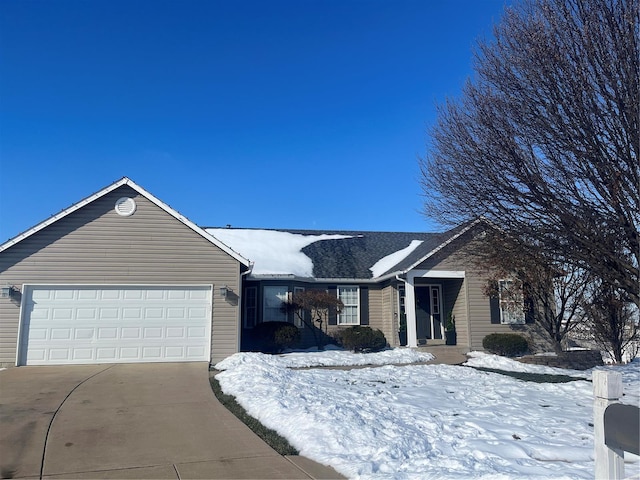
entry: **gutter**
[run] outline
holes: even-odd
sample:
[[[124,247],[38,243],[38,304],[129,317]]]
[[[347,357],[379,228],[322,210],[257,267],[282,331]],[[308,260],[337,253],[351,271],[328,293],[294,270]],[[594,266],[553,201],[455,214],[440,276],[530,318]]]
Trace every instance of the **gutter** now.
[[[292,274],[255,274],[247,278],[250,280],[254,280],[258,281],[263,280],[280,280],[299,281],[309,283],[329,283],[352,284],[356,283],[361,284],[375,284],[380,282],[381,278],[324,278],[304,277]]]

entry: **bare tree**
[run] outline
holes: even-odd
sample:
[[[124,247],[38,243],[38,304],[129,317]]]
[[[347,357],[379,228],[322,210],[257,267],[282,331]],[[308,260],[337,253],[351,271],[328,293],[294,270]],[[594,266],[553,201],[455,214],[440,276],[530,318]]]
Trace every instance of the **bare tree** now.
[[[603,350],[607,351],[616,363],[624,362],[625,352],[631,360],[636,356],[640,342],[640,328],[637,307],[626,301],[624,292],[612,286],[599,284],[594,288],[591,299],[585,304],[585,312],[588,320],[589,334]]]
[[[556,353],[562,352],[565,338],[578,326],[585,321],[583,311],[585,300],[591,281],[589,274],[583,269],[557,259],[553,260],[547,256],[541,255],[536,250],[500,235],[500,232],[488,230],[484,242],[474,250],[482,266],[490,266],[493,273],[487,285],[486,292],[489,296],[498,296],[498,279],[514,277],[512,287],[521,291],[517,294],[523,299],[522,306],[526,317],[531,318],[542,330],[550,341]]]
[[[344,307],[343,303],[335,294],[333,295],[324,290],[318,290],[310,289],[293,293],[286,302],[283,302],[283,309],[289,312],[293,311],[297,318],[307,326],[311,330],[316,344],[319,350],[324,349],[328,321],[329,315],[340,313]]]
[[[475,77],[466,85],[460,99],[447,101],[440,109],[427,158],[421,161],[421,181],[426,198],[425,213],[445,224],[455,224],[482,216],[492,222],[505,234],[535,248],[551,262],[572,265],[587,272],[621,294],[621,300],[640,305],[639,281],[640,171],[640,9],[639,0],[527,0],[505,11],[503,19],[494,29],[494,40],[480,43],[475,60]]]

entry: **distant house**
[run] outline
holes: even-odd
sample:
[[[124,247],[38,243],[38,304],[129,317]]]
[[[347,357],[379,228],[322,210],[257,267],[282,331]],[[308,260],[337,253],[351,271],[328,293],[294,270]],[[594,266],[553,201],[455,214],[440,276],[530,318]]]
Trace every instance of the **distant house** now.
[[[283,299],[296,290],[317,288],[335,292],[347,308],[329,322],[330,331],[358,324],[381,329],[392,345],[400,345],[399,330],[406,330],[408,347],[442,341],[447,316],[455,316],[458,346],[481,350],[483,337],[490,332],[510,331],[514,324],[524,323],[524,316],[514,315],[507,299],[490,299],[482,293],[487,275],[470,264],[468,247],[483,230],[477,222],[442,233],[288,231],[200,227],[125,177],[0,245],[0,366],[129,362],[218,361],[240,350],[242,336],[258,323],[276,320],[296,321],[280,308]]]

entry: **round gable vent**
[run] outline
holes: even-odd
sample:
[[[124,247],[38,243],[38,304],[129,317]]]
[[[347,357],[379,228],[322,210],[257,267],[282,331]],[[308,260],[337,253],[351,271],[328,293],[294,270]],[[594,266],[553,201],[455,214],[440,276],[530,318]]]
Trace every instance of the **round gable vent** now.
[[[125,216],[130,216],[135,212],[136,208],[136,203],[132,198],[128,197],[122,197],[116,201],[115,206],[115,210],[118,215]]]

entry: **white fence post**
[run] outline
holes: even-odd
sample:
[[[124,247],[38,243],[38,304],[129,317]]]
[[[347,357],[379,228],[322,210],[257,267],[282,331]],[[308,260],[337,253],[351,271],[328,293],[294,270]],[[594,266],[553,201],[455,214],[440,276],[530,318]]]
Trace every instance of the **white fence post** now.
[[[593,372],[594,406],[595,480],[618,480],[624,478],[624,451],[611,449],[605,444],[604,413],[606,409],[610,404],[615,403],[622,397],[622,377],[620,373],[603,370],[597,370]]]

